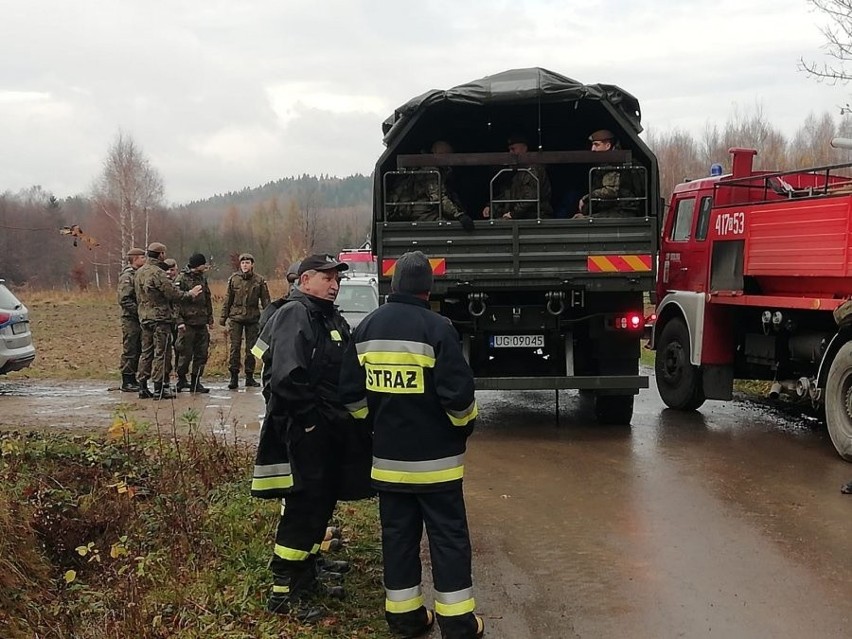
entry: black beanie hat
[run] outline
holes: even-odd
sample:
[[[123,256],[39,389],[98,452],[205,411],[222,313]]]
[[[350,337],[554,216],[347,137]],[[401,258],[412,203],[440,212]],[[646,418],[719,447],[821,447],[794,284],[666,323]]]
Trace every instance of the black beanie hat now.
[[[199,253],[195,253],[189,257],[188,262],[188,268],[196,268],[202,265],[206,264],[206,259],[204,255]]]
[[[418,294],[427,293],[431,290],[433,282],[433,272],[428,259],[425,254],[420,251],[414,251],[403,254],[396,262],[391,283],[391,291],[410,294]]]

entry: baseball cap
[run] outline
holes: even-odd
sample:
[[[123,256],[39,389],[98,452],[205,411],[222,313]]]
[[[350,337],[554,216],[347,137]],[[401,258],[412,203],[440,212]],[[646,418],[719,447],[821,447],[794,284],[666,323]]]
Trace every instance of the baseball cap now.
[[[298,269],[298,275],[300,276],[307,271],[311,270],[322,271],[334,270],[343,271],[348,270],[348,264],[339,261],[330,255],[324,254],[314,254],[303,259]]]

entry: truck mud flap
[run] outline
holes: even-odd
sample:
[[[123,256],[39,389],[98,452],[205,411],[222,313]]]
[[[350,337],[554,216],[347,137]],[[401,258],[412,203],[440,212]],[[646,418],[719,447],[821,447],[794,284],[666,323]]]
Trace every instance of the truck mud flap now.
[[[555,377],[476,377],[476,390],[553,390],[572,389],[616,391],[621,390],[627,393],[635,393],[650,386],[648,376],[631,376],[577,376]]]

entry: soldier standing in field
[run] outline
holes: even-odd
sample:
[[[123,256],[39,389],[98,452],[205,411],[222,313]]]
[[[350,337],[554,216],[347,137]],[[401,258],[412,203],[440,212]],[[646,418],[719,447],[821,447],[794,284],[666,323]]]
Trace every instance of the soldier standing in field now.
[[[131,248],[127,254],[127,264],[121,272],[118,282],[118,303],[121,308],[122,352],[120,363],[120,367],[122,378],[121,391],[130,392],[139,392],[139,386],[136,377],[141,347],[141,330],[138,314],[138,307],[134,284],[136,271],[145,263],[145,251],[140,248]]]
[[[169,390],[166,374],[167,359],[172,348],[172,328],[174,324],[173,304],[181,300],[194,298],[202,292],[202,286],[197,286],[186,292],[180,292],[166,274],[168,266],[165,262],[166,247],[162,243],[154,242],[149,245],[146,254],[147,258],[145,264],[137,271],[134,282],[140,323],[142,330],[142,346],[137,375],[140,387],[139,398],[170,399],[175,397]],[[149,379],[153,379],[154,389],[153,394],[147,384]]]
[[[245,348],[244,363],[246,387],[256,387],[261,385],[254,379],[256,360],[251,351],[259,334],[258,323],[261,311],[271,302],[266,279],[254,272],[254,257],[248,253],[244,253],[239,256],[240,269],[229,278],[225,302],[220,319],[221,326],[228,326],[228,333],[230,340],[230,349],[229,366],[230,378],[228,389],[237,389],[240,366],[242,340],[245,335]]]
[[[200,379],[208,359],[209,345],[209,326],[213,326],[214,320],[212,306],[212,298],[205,274],[209,267],[203,254],[197,253],[190,256],[186,268],[178,275],[176,282],[180,291],[188,291],[197,285],[202,286],[202,293],[193,299],[181,301],[179,311],[177,345],[178,357],[177,372],[178,378],[176,388],[178,392],[187,391],[194,393],[208,393],[209,389],[202,385]],[[191,363],[191,379],[187,382],[187,374],[190,370]]]

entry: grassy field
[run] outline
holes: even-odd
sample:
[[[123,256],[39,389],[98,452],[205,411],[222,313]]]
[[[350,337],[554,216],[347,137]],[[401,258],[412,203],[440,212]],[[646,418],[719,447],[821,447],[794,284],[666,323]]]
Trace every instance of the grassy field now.
[[[18,292],[19,297],[29,310],[31,327],[37,354],[35,361],[29,369],[8,375],[9,379],[20,378],[65,379],[96,379],[119,378],[119,362],[121,351],[120,311],[114,290],[104,291],[34,291]],[[211,332],[210,356],[205,372],[208,377],[227,374],[228,348],[225,329],[218,324],[226,282],[210,282],[216,323]],[[273,299],[282,295],[286,285],[283,281],[270,281],[269,286]]]
[[[372,500],[339,505],[334,522],[342,527],[346,546],[330,556],[350,560],[354,570],[346,577],[347,600],[323,602],[328,615],[314,626],[304,627],[264,611],[271,578],[268,566],[281,503],[253,499],[248,495],[254,448],[200,431],[192,411],[176,416],[175,423],[164,427],[136,422],[132,412],[119,410],[111,423],[91,424],[94,435],[0,432],[0,637],[7,639],[46,637],[57,639],[199,639],[346,638],[375,639],[387,636],[384,618],[377,506]],[[29,309],[38,356],[32,368],[11,376],[70,379],[118,377],[119,335],[118,310],[113,292],[29,292],[20,296]],[[225,341],[217,324],[208,373],[225,372]],[[218,317],[224,285],[214,284],[214,311]],[[272,296],[281,295],[282,285],[273,282]]]

